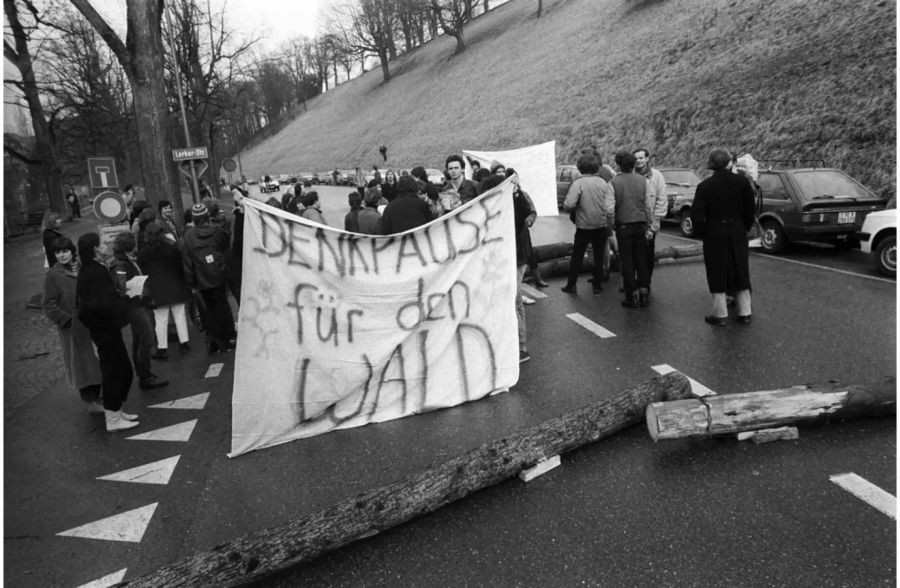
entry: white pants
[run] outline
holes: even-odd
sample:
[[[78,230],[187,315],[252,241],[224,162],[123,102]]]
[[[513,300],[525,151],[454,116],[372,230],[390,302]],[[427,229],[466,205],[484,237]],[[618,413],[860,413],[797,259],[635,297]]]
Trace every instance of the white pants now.
[[[738,316],[748,316],[752,314],[750,290],[742,290],[735,293],[735,299]],[[712,306],[711,315],[718,318],[723,318],[728,316],[727,305],[727,298],[725,293],[712,293]]]
[[[180,343],[187,343],[189,338],[186,318],[185,303],[180,303],[167,306],[160,306],[154,309],[155,327],[158,349],[167,349],[168,341],[168,321],[170,310],[173,317],[178,337]]]

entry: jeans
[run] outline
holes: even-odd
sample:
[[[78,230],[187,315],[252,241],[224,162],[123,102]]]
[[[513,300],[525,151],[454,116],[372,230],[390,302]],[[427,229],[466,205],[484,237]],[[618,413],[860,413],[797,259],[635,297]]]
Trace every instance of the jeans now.
[[[129,313],[132,336],[132,358],[134,365],[134,370],[141,380],[153,377],[151,370],[151,353],[155,339],[153,327],[147,312],[143,307],[135,305]]]
[[[588,245],[591,245],[594,258],[593,269],[594,287],[599,287],[601,283],[603,266],[602,259],[608,235],[608,229],[604,227],[595,229],[584,229],[576,228],[572,256],[570,262],[567,285],[571,286],[575,285],[582,268],[583,260]]]
[[[637,289],[647,289],[649,286],[648,265],[646,261],[647,254],[646,223],[627,223],[616,227],[621,269],[626,297],[630,297]]]
[[[103,405],[106,410],[115,411],[120,410],[128,395],[133,379],[133,372],[124,341],[122,335],[121,328],[90,328],[91,338],[97,349],[102,379],[102,387]]]

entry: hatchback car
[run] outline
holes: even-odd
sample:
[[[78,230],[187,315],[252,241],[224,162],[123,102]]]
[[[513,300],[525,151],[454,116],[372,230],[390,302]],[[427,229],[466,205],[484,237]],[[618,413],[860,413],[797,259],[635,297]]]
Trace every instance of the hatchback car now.
[[[657,168],[665,177],[668,202],[668,209],[665,219],[674,221],[679,223],[682,234],[686,237],[693,237],[695,234],[691,220],[690,214],[697,186],[701,180],[700,176],[691,169],[685,168]]]
[[[780,253],[793,241],[805,241],[829,243],[848,248],[858,244],[857,236],[867,215],[875,211],[885,209],[886,201],[841,170],[829,168],[795,168],[791,169],[769,169],[760,171],[757,182],[761,190],[758,206],[759,221],[762,229],[761,244],[764,251],[771,253]]]
[[[575,165],[566,164],[557,166],[556,174],[557,198],[558,208],[562,210],[565,199],[572,182],[580,175]]]

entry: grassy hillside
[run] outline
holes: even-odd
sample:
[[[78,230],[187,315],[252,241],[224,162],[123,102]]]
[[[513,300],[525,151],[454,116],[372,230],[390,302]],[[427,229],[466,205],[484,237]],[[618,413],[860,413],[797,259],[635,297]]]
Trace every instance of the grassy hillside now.
[[[817,157],[846,170],[880,193],[894,193],[896,158],[895,3],[890,1],[802,0],[545,0],[546,14],[537,20],[535,0],[513,0],[472,23],[466,31],[470,47],[464,54],[453,56],[454,39],[441,38],[391,63],[395,78],[385,86],[378,68],[319,97],[283,131],[243,153],[243,168],[248,175],[363,167],[379,162],[378,145],[388,145],[389,164],[441,166],[446,155],[462,148],[494,151],[556,139],[558,162],[571,162],[578,148],[594,142],[608,159],[617,148],[646,146],[658,163],[702,168],[709,148],[720,145],[761,158]]]

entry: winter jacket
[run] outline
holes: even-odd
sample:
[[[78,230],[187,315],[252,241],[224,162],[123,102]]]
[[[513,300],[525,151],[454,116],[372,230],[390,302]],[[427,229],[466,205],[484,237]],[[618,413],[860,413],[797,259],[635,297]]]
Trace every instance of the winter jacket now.
[[[208,290],[226,285],[228,277],[230,240],[228,234],[212,224],[205,223],[191,228],[184,234],[181,251],[184,275],[189,287],[201,290]]]
[[[388,204],[382,215],[380,234],[386,235],[400,233],[426,224],[434,219],[427,203],[414,192],[399,193],[397,198]]]
[[[190,297],[190,289],[185,278],[181,254],[177,246],[167,241],[162,241],[154,247],[145,247],[141,252],[139,259],[140,268],[148,275],[146,284],[153,306],[167,306],[187,301]]]
[[[76,306],[78,310],[77,315],[80,321],[90,329],[99,329],[120,328],[129,323],[129,313],[131,307],[127,299],[118,290],[107,266],[95,260],[88,260],[83,262],[76,281]]]
[[[610,183],[613,187],[615,198],[615,224],[619,225],[635,223],[645,223],[648,229],[651,225],[653,205],[651,201],[647,182],[644,177],[636,173],[621,173],[613,178]]]
[[[589,230],[607,227],[611,225],[615,212],[615,199],[613,187],[599,176],[590,174],[578,177],[571,185],[564,202],[564,208],[568,211],[575,210],[575,222],[576,228]]]

